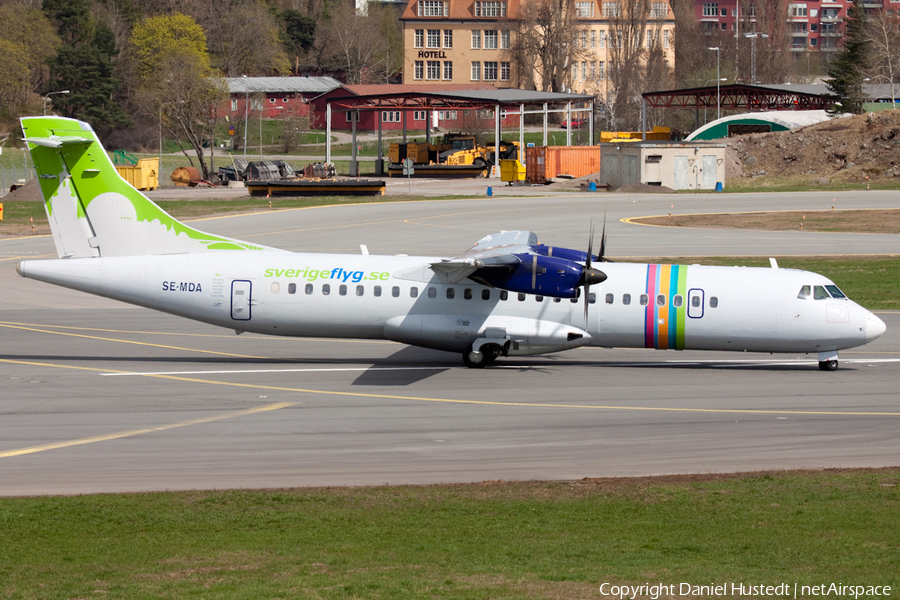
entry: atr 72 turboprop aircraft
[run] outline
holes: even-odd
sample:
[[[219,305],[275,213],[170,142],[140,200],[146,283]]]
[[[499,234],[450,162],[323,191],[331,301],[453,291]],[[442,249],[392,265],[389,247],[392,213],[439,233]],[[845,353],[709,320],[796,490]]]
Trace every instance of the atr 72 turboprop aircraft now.
[[[846,297],[832,281],[815,273],[781,268],[755,268],[688,265],[602,263],[602,271],[592,266],[599,258],[582,251],[539,245],[535,233],[514,230],[487,236],[454,258],[294,253],[200,232],[176,220],[121,178],[88,123],[57,117],[27,117],[21,123],[38,175],[59,259],[21,262],[16,270],[23,276],[236,330],[276,335],[384,339],[461,354],[467,367],[484,367],[500,356],[549,353],[587,345],[610,347],[816,353],[822,370],[836,370],[839,350],[869,343],[883,334],[887,326],[876,316]]]

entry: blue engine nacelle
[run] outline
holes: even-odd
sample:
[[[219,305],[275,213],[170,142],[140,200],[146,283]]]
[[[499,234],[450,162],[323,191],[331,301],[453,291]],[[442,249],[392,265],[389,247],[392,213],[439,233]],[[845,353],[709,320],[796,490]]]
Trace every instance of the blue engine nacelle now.
[[[584,264],[587,259],[587,253],[582,251],[572,249],[541,245],[532,245],[530,247],[533,252],[542,256],[547,256],[555,258],[559,258]],[[597,257],[592,257],[592,261],[598,260]]]
[[[515,254],[522,261],[514,269],[481,269],[470,277],[500,289],[516,292],[564,298],[575,298],[578,294],[578,287],[583,284],[584,266],[563,258],[526,254]]]

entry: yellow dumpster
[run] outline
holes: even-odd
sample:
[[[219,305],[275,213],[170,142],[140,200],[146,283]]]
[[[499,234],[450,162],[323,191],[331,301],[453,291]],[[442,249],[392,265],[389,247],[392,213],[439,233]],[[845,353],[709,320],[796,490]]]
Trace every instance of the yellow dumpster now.
[[[115,165],[120,176],[133,186],[139,190],[153,190],[159,188],[159,181],[158,177],[159,167],[159,158],[143,158],[138,160],[137,165]]]
[[[500,159],[501,181],[507,182],[511,185],[516,182],[525,180],[526,169],[524,165],[516,159]]]

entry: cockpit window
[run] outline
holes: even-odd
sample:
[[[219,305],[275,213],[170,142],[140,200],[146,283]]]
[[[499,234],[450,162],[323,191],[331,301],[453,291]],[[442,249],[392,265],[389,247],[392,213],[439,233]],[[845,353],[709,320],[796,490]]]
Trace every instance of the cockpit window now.
[[[826,288],[833,298],[837,299],[842,298],[846,298],[846,295],[841,292],[837,286],[833,285],[827,285]]]
[[[814,286],[814,299],[817,300],[827,299],[831,297],[823,286]]]
[[[807,285],[803,285],[798,295],[798,299],[808,299],[811,294],[811,286]]]

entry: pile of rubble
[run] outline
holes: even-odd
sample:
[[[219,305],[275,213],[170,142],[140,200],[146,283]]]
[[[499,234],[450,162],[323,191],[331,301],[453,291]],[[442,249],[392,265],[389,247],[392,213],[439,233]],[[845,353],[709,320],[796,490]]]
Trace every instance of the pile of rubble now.
[[[768,179],[793,179],[819,185],[826,185],[833,181],[862,183],[870,181],[900,177],[900,110],[887,110],[857,116],[838,118],[790,131],[748,135],[728,139],[730,154],[741,166],[741,177],[762,178],[762,184]]]

